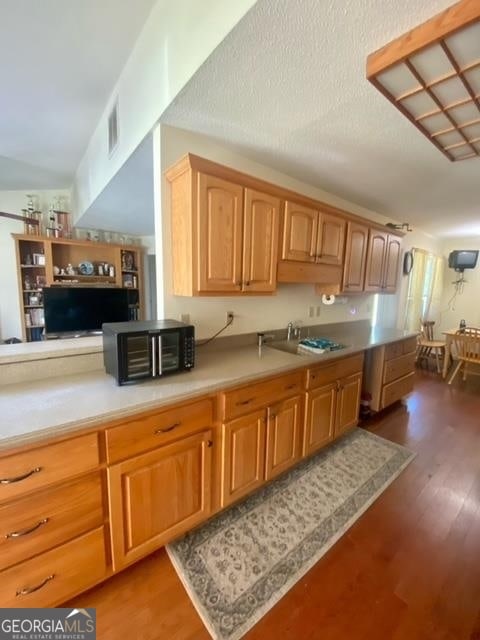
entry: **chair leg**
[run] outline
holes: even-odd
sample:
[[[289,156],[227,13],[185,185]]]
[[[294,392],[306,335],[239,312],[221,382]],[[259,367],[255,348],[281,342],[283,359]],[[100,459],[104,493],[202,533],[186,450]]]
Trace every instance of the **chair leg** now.
[[[463,370],[463,381],[465,382],[467,379],[467,370],[468,364],[469,363],[465,362]]]
[[[460,360],[459,360],[456,365],[453,371],[448,380],[448,384],[450,385],[453,381],[460,369],[462,365],[462,361]]]
[[[440,367],[439,354],[439,349],[437,348],[435,348],[435,353],[437,368],[437,373],[440,373],[441,371]]]

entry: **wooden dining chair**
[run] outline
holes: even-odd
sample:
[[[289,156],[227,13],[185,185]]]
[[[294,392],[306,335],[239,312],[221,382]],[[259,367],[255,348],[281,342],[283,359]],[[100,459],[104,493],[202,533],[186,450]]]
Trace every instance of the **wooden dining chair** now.
[[[458,373],[463,369],[463,380],[465,381],[468,375],[480,375],[480,369],[475,371],[475,367],[480,367],[480,329],[473,327],[466,327],[465,329],[457,331],[453,338],[453,343],[456,354],[457,362],[448,380],[448,384],[452,383]]]
[[[421,319],[421,334],[418,339],[417,344],[416,362],[427,361],[427,367],[431,357],[434,356],[436,361],[437,372],[440,373],[442,369],[440,364],[440,360],[445,358],[445,353],[446,343],[442,340],[434,340],[434,326],[435,322]]]

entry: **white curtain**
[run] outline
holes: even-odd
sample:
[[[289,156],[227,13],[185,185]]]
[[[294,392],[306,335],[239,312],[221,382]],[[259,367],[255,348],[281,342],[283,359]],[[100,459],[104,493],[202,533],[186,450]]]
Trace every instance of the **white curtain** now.
[[[409,277],[407,299],[404,324],[404,329],[412,331],[419,331],[421,319],[435,320],[439,318],[442,291],[443,287],[444,258],[434,255],[416,247],[413,251],[414,261]]]

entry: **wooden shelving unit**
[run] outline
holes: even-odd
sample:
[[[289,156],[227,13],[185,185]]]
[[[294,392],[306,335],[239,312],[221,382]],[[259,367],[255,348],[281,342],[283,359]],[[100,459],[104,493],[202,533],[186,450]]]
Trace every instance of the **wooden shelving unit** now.
[[[43,303],[43,288],[51,286],[71,287],[76,286],[98,286],[123,287],[129,289],[129,303],[131,319],[144,319],[143,268],[143,247],[135,245],[123,245],[37,236],[13,234],[16,247],[17,269],[23,339],[27,342],[42,340],[44,326]],[[83,262],[91,262],[94,268],[94,273],[90,275],[79,273],[79,265]]]

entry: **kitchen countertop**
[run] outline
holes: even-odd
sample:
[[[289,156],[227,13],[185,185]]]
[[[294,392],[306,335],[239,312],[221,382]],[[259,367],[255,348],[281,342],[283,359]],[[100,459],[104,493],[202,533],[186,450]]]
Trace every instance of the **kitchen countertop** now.
[[[205,348],[197,348],[195,370],[133,385],[117,386],[115,380],[101,370],[61,377],[8,385],[0,389],[0,449],[36,442],[44,438],[57,436],[106,421],[116,419],[220,390],[296,369],[347,356],[377,346],[416,335],[415,333],[389,329],[376,329],[345,333],[343,328],[338,334],[331,330],[328,336],[348,345],[345,349],[319,355],[304,354],[296,355],[264,346],[260,355],[257,346],[229,347],[225,345],[216,348],[214,343]]]

